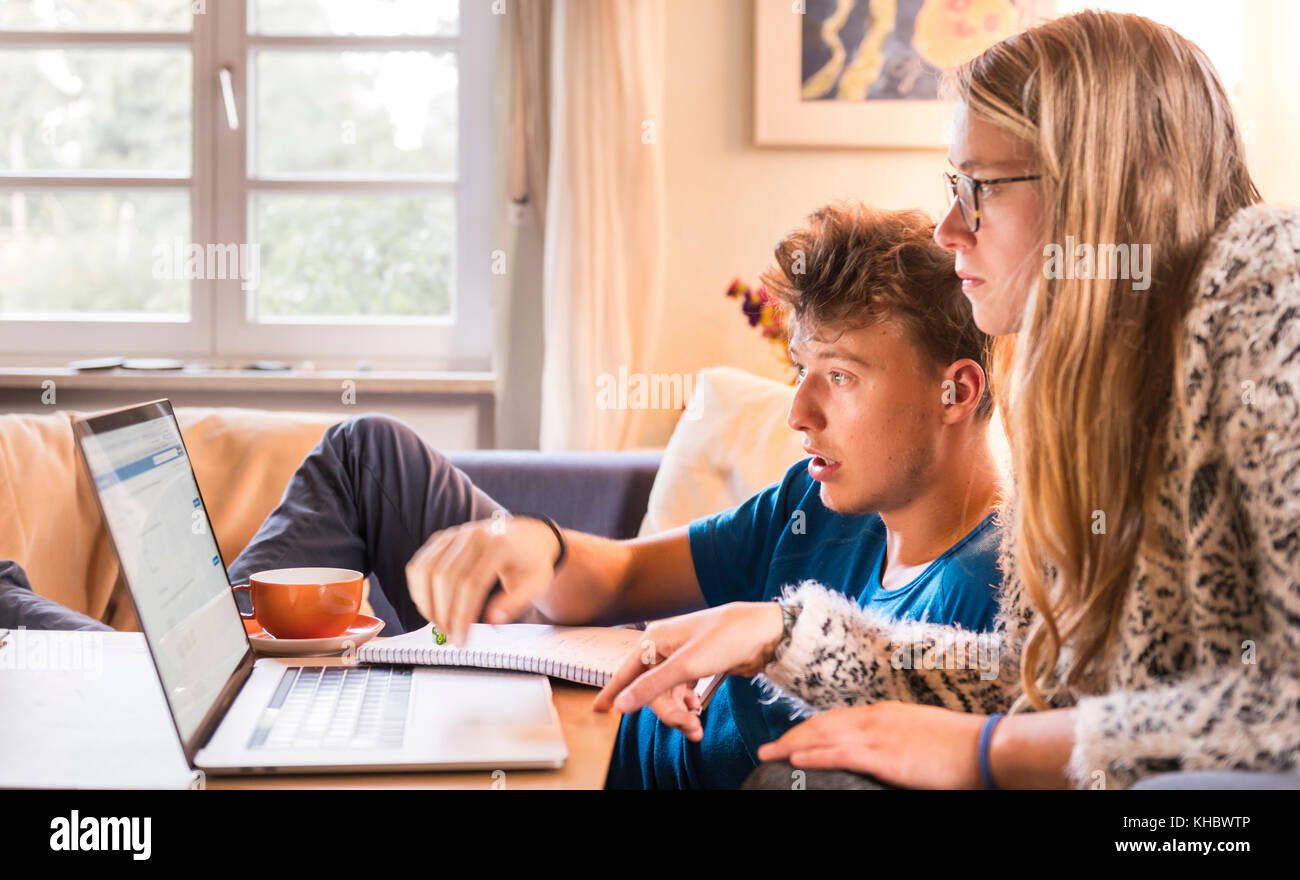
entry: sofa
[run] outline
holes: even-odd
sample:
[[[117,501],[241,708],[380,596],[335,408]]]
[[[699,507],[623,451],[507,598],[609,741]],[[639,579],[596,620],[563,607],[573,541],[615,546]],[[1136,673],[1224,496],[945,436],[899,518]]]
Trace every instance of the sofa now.
[[[451,461],[508,510],[547,513],[564,527],[615,538],[627,538],[683,525],[690,519],[730,507],[781,477],[788,465],[803,456],[798,437],[784,425],[792,389],[729,367],[702,371],[696,383],[693,413],[684,413],[665,450],[632,452],[547,452],[507,450],[448,452]],[[19,562],[37,593],[121,631],[140,629],[73,440],[70,411],[56,411],[48,414],[0,414],[0,559]],[[279,500],[293,471],[329,426],[343,419],[337,414],[262,411],[258,409],[177,407],[176,413],[225,564],[235,559]],[[364,610],[386,620],[390,632],[398,631],[396,619],[380,594],[368,594]]]
[[[3,469],[3,508],[0,512],[0,559],[18,561],[37,593],[120,630],[139,630],[138,621],[119,575],[118,565],[74,444],[70,411],[49,414],[0,416],[0,465]],[[175,410],[225,564],[238,555],[279,500],[296,466],[338,417],[317,414],[181,407]],[[547,513],[565,527],[616,538],[634,537],[642,523],[661,452],[544,453],[535,451],[487,450],[446,453],[451,461],[507,509]],[[367,592],[366,612],[384,618],[392,632],[401,629],[381,594]]]

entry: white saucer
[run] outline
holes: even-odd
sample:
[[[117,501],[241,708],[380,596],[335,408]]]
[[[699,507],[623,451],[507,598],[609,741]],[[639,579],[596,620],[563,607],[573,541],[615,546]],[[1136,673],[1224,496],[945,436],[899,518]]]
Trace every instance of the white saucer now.
[[[384,628],[384,621],[368,615],[359,614],[344,633],[334,637],[306,639],[278,639],[263,630],[256,620],[244,618],[245,627],[251,645],[257,653],[275,656],[300,656],[340,654],[356,647],[371,639]]]

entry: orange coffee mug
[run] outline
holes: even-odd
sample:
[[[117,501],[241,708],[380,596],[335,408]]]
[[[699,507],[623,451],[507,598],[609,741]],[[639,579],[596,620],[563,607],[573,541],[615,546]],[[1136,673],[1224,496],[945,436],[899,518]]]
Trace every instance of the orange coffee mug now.
[[[242,618],[255,618],[260,626],[273,637],[283,639],[304,639],[333,637],[343,634],[353,622],[359,612],[363,591],[364,575],[358,571],[335,568],[286,568],[259,572],[249,577],[249,583],[233,586],[233,591],[248,590],[253,611],[249,613],[239,612]]]

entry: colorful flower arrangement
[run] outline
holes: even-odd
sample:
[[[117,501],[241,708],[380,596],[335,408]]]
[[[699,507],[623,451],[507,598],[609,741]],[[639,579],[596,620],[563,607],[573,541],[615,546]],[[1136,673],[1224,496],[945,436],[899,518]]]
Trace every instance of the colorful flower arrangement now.
[[[788,327],[788,314],[784,307],[761,286],[756,289],[752,289],[740,279],[736,277],[729,287],[726,294],[729,298],[740,298],[742,311],[751,327],[760,326],[763,337],[779,348],[783,362],[790,365]]]

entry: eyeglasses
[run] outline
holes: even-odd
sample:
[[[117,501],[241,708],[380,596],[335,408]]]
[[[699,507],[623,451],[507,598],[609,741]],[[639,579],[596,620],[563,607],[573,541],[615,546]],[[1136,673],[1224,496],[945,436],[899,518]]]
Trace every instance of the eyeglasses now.
[[[1033,175],[981,180],[961,173],[942,172],[952,196],[958,202],[961,215],[972,234],[978,232],[981,218],[979,199],[980,189],[989,185],[1042,179],[1042,175]]]

